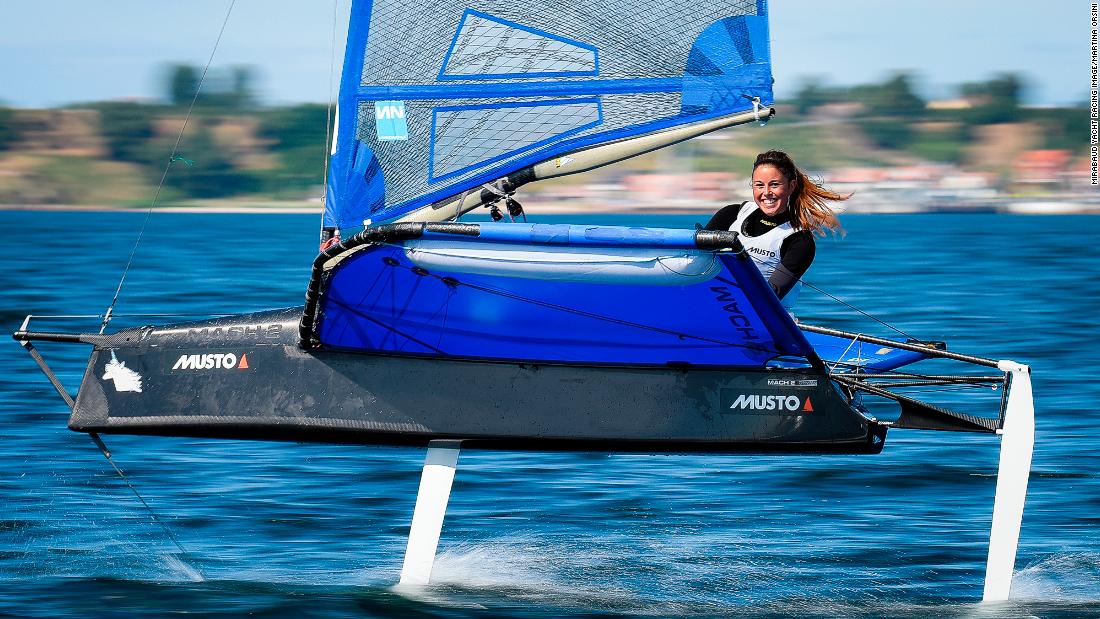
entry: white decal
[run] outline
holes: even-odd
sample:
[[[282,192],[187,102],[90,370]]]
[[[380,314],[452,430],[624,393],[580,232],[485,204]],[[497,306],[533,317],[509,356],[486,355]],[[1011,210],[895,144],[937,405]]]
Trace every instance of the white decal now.
[[[795,396],[749,395],[742,393],[733,403],[729,408],[734,409],[765,410],[775,410],[796,411],[801,408],[801,402],[799,398]]]
[[[385,104],[379,104],[376,108],[377,118],[386,119],[406,118],[406,113],[403,105]]]
[[[199,354],[181,355],[172,368],[172,370],[190,370],[213,369],[231,369],[237,366],[238,359],[236,355],[232,353],[215,353],[211,354]]]
[[[770,386],[783,386],[806,387],[815,387],[819,384],[817,379],[768,379],[766,383]]]
[[[103,380],[113,380],[115,388],[117,392],[142,392],[142,378],[137,372],[126,367],[125,363],[117,360],[115,353],[112,349],[111,354],[111,361],[106,364],[104,371]]]

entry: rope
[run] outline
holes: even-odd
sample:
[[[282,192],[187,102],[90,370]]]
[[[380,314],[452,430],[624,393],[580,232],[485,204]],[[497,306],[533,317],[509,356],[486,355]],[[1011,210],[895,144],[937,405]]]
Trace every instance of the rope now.
[[[176,160],[189,161],[178,156],[178,150],[205,80],[237,0],[231,0],[213,48],[201,75],[181,128],[154,194],[152,201],[146,212],[137,237],[132,248],[111,302],[103,316],[100,333],[104,332],[110,321],[116,304],[137,250],[143,237],[152,211],[158,201],[171,166]]]

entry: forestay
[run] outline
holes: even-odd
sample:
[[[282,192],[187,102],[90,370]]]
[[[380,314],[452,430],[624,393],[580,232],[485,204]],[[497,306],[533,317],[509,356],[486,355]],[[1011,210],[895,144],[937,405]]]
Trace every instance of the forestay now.
[[[549,0],[484,0],[471,3],[451,0],[355,0],[352,9],[328,182],[325,226],[343,229],[394,220],[420,207],[462,194],[509,174],[583,148],[748,111],[773,103],[765,1],[749,0],[638,2],[623,0],[565,3]]]

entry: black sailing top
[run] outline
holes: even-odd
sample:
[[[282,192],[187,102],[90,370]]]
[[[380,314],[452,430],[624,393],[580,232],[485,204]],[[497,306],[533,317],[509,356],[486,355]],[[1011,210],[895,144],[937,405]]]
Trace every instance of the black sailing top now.
[[[816,253],[816,246],[812,233],[806,230],[798,229],[784,239],[780,248],[780,263],[769,278],[769,283],[779,298],[783,298],[794,286],[811,265]],[[788,210],[770,217],[764,214],[762,210],[756,209],[747,219],[738,233],[751,237],[761,236],[778,226],[789,222],[797,228],[799,223],[793,219]],[[744,203],[727,205],[715,213],[704,228],[708,230],[729,230],[736,220],[742,208],[756,208],[754,204]]]

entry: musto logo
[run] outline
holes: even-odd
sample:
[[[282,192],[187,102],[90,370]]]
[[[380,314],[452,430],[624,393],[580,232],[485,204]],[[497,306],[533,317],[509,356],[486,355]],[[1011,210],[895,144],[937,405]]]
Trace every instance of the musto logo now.
[[[182,354],[173,366],[171,370],[238,369],[248,369],[247,353],[243,353],[240,357],[233,353],[211,353],[207,354]]]
[[[785,394],[756,394],[740,392],[736,390],[722,389],[722,408],[724,412],[735,413],[762,414],[800,414],[812,413],[814,409],[810,397]]]

